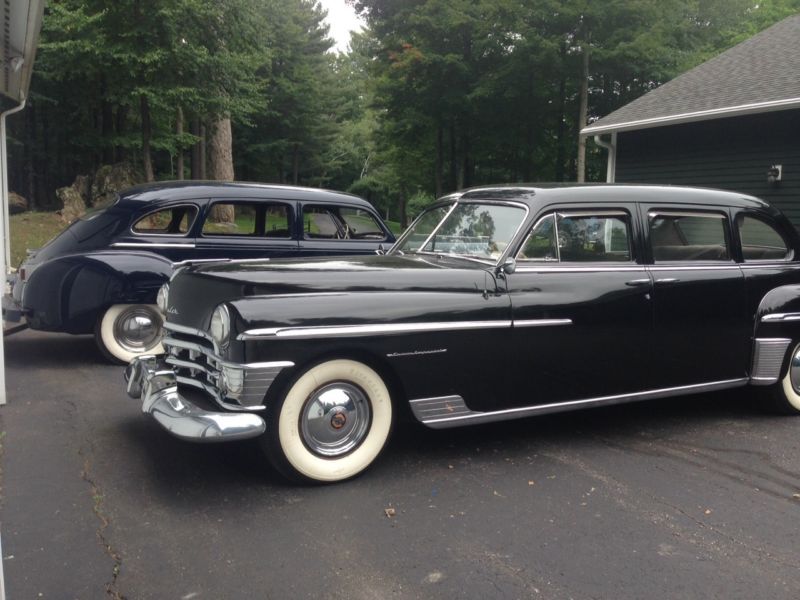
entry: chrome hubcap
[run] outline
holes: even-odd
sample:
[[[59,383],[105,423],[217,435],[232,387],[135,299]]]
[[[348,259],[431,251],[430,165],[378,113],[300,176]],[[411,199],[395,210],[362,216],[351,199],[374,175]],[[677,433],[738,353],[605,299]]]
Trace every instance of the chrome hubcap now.
[[[325,457],[337,457],[350,452],[362,442],[368,431],[371,418],[370,405],[365,393],[359,388],[351,384],[343,382],[337,382],[322,387],[314,392],[307,400],[302,414],[300,418],[301,432],[305,445],[315,454]]]
[[[795,348],[790,364],[790,379],[793,389],[800,395],[800,346]]]
[[[125,350],[136,352],[151,348],[156,344],[159,338],[161,327],[161,319],[146,307],[132,307],[119,315],[114,324],[114,338]]]

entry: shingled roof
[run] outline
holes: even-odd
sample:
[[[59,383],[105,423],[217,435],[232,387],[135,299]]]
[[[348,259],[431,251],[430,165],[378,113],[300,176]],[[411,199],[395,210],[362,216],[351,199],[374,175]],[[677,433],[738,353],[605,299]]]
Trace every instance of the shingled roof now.
[[[785,19],[758,34],[657,88],[583,129],[581,133],[587,135],[634,130],[702,120],[800,107],[800,13]]]

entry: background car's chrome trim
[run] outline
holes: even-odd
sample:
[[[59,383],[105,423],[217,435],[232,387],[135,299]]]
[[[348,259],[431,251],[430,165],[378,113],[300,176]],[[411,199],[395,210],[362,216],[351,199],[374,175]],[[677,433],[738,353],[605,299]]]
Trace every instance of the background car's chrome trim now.
[[[726,262],[723,264],[687,265],[684,263],[680,264],[668,265],[661,263],[657,265],[650,265],[648,268],[652,271],[688,271],[701,270],[705,271],[714,270],[736,270],[740,269],[740,265],[733,263]]]
[[[777,382],[780,376],[780,372],[787,349],[791,343],[791,339],[781,338],[761,338],[754,341],[753,365],[751,371],[751,383],[754,385],[770,385]],[[796,316],[800,320],[800,314]]]
[[[761,317],[761,322],[766,323],[770,322],[793,321],[800,320],[800,313],[774,313],[772,314],[768,314]]]
[[[564,319],[541,319],[519,320],[513,321],[513,328],[522,327],[532,327],[551,326],[572,325],[572,319],[566,318]]]
[[[356,325],[292,327],[280,327],[255,329],[246,331],[238,335],[237,340],[245,340],[269,338],[303,338],[357,336],[381,334],[386,335],[438,331],[464,330],[502,328],[510,328],[513,324],[509,319],[500,321],[470,321],[419,323],[370,324]]]
[[[193,243],[148,243],[116,242],[109,247],[130,248],[176,248],[193,249],[197,246]]]
[[[412,412],[419,421],[430,428],[441,429],[507,420],[536,415],[580,409],[590,407],[610,405],[665,397],[698,393],[741,387],[748,384],[750,378],[738,378],[729,380],[654,390],[637,393],[610,396],[492,411],[481,412],[469,410],[461,396],[452,396],[416,399],[410,401]]]

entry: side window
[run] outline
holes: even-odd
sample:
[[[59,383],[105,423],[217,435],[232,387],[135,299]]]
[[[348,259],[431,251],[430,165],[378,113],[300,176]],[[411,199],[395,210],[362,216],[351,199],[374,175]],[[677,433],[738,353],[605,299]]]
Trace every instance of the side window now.
[[[288,207],[282,204],[235,202],[216,202],[212,206],[207,215],[202,228],[202,235],[221,236],[238,236],[284,238],[290,238],[290,215]]]
[[[629,219],[626,213],[598,213],[593,214],[561,213],[546,216],[536,223],[517,256],[519,260],[577,262],[627,262],[631,260],[630,233]]]
[[[789,248],[783,236],[770,225],[760,219],[746,215],[738,216],[737,222],[742,248],[743,257],[745,261],[773,260],[791,260],[793,253]]]
[[[536,223],[517,256],[517,260],[548,261],[558,261],[558,250],[556,244],[555,221],[555,215],[548,215]]]
[[[650,212],[649,217],[650,242],[655,262],[674,261],[730,261],[730,254],[726,232],[726,219],[724,215],[711,213],[688,213]]]
[[[198,211],[197,207],[193,205],[187,205],[167,208],[153,212],[137,220],[132,227],[132,232],[140,234],[170,235],[181,236],[186,235],[190,230]]]
[[[346,223],[331,209],[327,207],[307,205],[303,207],[303,225],[304,237],[307,239],[344,239],[349,236],[349,231]]]
[[[350,239],[359,239],[384,240],[386,236],[380,225],[372,214],[365,210],[357,208],[342,206],[338,210],[341,220],[345,222]]]

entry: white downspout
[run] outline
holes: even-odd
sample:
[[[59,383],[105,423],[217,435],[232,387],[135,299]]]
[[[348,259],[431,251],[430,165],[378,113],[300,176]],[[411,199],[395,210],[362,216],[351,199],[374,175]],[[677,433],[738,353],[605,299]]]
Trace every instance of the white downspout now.
[[[617,132],[611,132],[610,142],[604,142],[601,135],[595,135],[594,140],[597,145],[608,150],[607,169],[606,183],[615,183],[616,162],[617,144]]]
[[[0,275],[2,279],[1,293],[5,294],[6,286],[6,278],[9,271],[10,259],[9,212],[8,168],[7,159],[6,126],[6,117],[20,111],[25,107],[26,101],[23,96],[19,105],[0,114],[0,202],[2,206],[0,213],[1,224],[0,231],[0,236],[2,243],[2,252],[0,252]],[[0,405],[6,404],[5,360],[2,327],[0,327]]]

